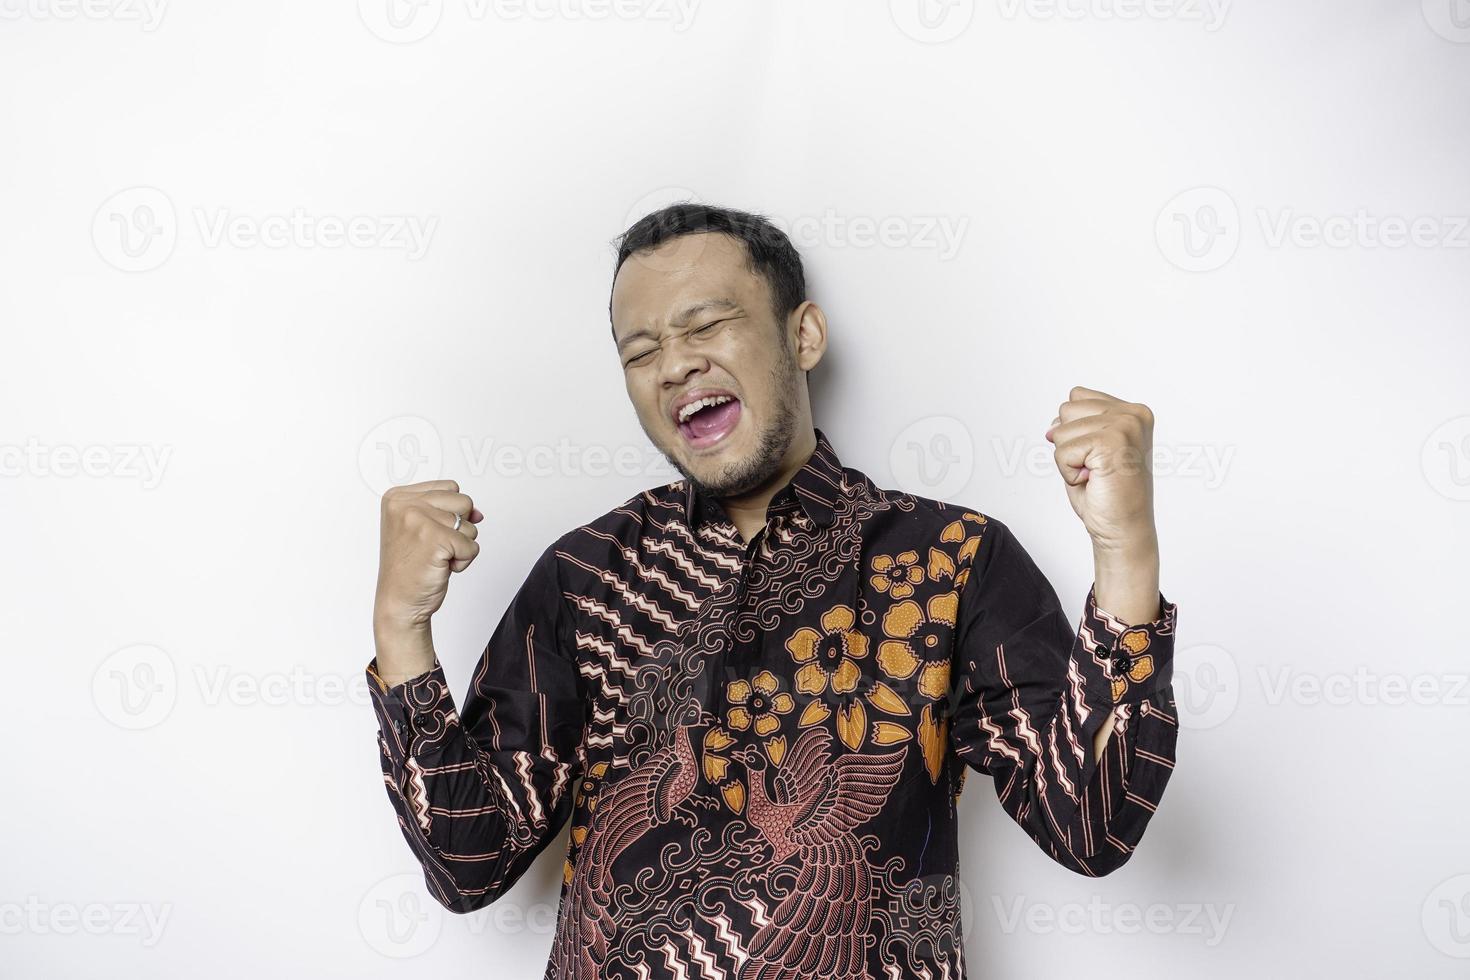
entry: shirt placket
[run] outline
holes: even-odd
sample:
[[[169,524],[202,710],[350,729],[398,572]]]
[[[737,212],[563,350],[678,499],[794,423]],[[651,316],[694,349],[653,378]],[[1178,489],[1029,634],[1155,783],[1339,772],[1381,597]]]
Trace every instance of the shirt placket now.
[[[759,659],[762,647],[761,637],[757,635],[749,643],[743,643],[735,637],[733,626],[747,609],[750,578],[756,562],[762,561],[762,551],[775,525],[784,518],[773,515],[768,521],[741,550],[731,613],[730,627],[722,632],[722,639],[715,661],[715,677],[721,715],[731,706],[724,700],[729,682],[737,678],[745,678],[753,662]]]

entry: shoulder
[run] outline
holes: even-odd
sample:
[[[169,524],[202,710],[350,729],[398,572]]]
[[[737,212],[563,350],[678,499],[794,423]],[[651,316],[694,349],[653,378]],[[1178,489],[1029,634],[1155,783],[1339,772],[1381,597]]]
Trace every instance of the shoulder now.
[[[943,542],[961,542],[975,536],[1000,537],[1008,532],[1006,525],[992,513],[970,503],[941,500],[901,490],[878,488],[869,483],[872,492],[887,505],[889,510],[901,515],[912,528],[924,536],[932,536]]]
[[[608,563],[627,549],[638,549],[646,535],[661,534],[672,521],[682,525],[684,520],[684,484],[682,480],[650,488],[624,500],[600,515],[565,530],[547,547],[544,558],[560,557],[563,575],[567,572],[567,565],[589,564],[602,568],[613,567]]]

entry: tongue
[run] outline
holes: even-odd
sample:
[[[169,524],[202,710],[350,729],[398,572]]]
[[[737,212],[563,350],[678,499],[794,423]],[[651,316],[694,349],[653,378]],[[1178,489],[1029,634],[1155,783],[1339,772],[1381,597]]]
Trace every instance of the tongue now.
[[[732,426],[738,417],[739,402],[732,400],[719,405],[704,409],[694,414],[687,423],[694,436],[698,438],[704,438],[721,432]]]

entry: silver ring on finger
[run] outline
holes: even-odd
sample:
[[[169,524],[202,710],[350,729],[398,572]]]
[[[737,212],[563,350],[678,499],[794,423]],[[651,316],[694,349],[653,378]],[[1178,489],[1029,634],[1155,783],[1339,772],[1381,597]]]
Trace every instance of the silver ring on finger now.
[[[452,530],[454,531],[458,531],[462,525],[463,519],[462,515],[455,513],[455,521]]]

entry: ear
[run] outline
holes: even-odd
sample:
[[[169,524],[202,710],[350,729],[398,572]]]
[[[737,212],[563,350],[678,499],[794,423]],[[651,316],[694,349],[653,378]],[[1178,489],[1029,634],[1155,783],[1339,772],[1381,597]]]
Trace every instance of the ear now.
[[[827,321],[824,313],[818,305],[811,301],[806,301],[790,314],[790,322],[794,328],[796,344],[796,358],[799,368],[804,371],[810,371],[820,362],[827,348]]]

